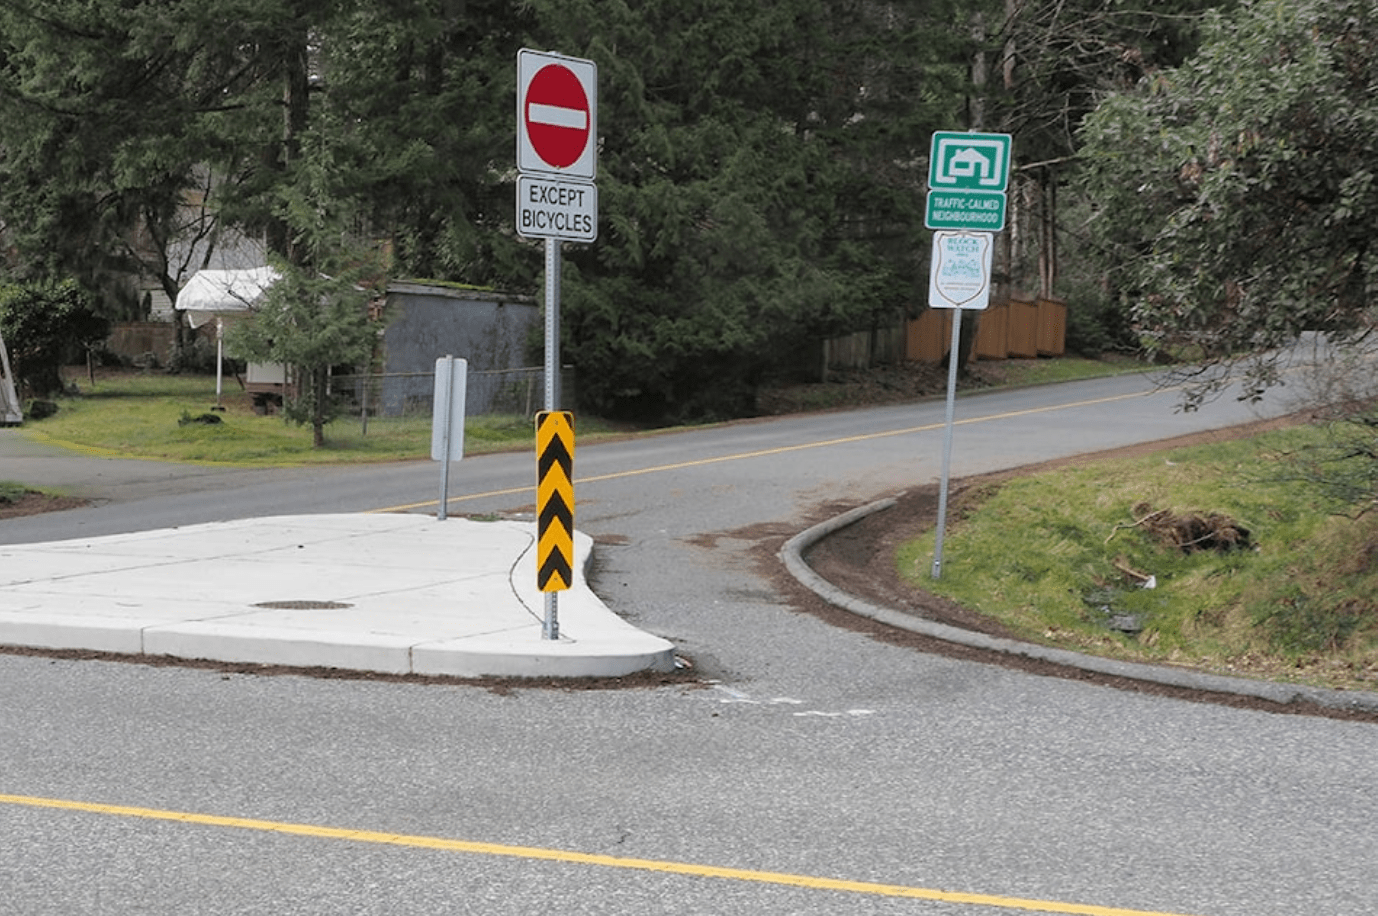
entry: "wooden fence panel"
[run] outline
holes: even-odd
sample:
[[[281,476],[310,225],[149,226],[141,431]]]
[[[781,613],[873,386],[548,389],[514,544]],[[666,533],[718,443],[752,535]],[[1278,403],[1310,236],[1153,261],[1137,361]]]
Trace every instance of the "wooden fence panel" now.
[[[1065,351],[1066,323],[1066,305],[1063,301],[1051,299],[1038,299],[1037,304],[1038,314],[1037,349],[1040,356],[1062,356]]]
[[[986,308],[979,316],[973,354],[976,359],[1002,360],[1008,357],[1008,339],[1009,307],[1006,303]]]
[[[905,359],[934,363],[938,363],[943,360],[950,344],[952,309],[926,309],[918,318],[908,322],[907,327],[905,354]]]
[[[1015,299],[989,307],[980,313],[973,348],[973,359],[996,360],[1011,358],[1035,358],[1039,356],[1062,356],[1065,352],[1066,304],[1060,300],[1044,299],[1033,301]],[[908,323],[905,359],[937,363],[945,358],[950,339],[953,309],[929,309]]]
[[[176,332],[175,326],[167,322],[117,322],[112,325],[111,334],[106,343],[106,347],[109,351],[127,359],[135,359],[149,353],[153,354],[161,361],[166,360],[170,355],[175,342]]]
[[[1012,299],[1009,303],[1009,316],[1007,340],[1007,351],[1009,356],[1021,358],[1036,358],[1038,354],[1038,308],[1034,302]]]
[[[828,368],[851,369],[865,369],[877,365],[899,363],[905,358],[905,339],[904,328],[897,326],[878,329],[874,332],[864,331],[829,339],[824,341],[824,363]]]
[[[853,334],[824,340],[824,365],[828,368],[858,368],[864,366],[868,355],[868,349],[866,335]]]
[[[879,329],[876,334],[876,346],[872,355],[873,365],[877,363],[886,364],[896,364],[904,361],[906,340],[905,329],[901,323],[892,326]]]

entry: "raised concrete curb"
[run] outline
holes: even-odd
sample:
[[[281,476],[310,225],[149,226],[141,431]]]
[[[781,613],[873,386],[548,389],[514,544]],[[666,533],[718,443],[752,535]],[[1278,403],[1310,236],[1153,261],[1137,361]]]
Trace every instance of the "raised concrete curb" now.
[[[861,506],[807,529],[786,542],[778,554],[791,574],[803,585],[834,606],[893,627],[965,647],[1023,657],[1090,672],[1163,685],[1260,699],[1280,704],[1309,703],[1336,710],[1378,712],[1378,692],[1333,690],[1216,675],[1170,667],[1120,661],[986,635],[943,624],[890,608],[875,605],[842,591],[818,575],[803,559],[804,553],[823,538],[864,518],[893,507],[898,499],[889,498]]]

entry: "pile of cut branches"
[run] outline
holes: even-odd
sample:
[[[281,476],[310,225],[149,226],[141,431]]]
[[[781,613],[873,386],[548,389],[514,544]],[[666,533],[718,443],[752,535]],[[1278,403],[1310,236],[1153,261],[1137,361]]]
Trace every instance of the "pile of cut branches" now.
[[[1203,551],[1229,552],[1235,550],[1248,550],[1254,547],[1249,530],[1230,516],[1215,512],[1205,513],[1190,511],[1179,514],[1170,509],[1153,509],[1148,503],[1139,503],[1132,508],[1136,521],[1127,525],[1116,525],[1106,543],[1120,530],[1137,528],[1143,530],[1160,543],[1180,550],[1184,553]]]

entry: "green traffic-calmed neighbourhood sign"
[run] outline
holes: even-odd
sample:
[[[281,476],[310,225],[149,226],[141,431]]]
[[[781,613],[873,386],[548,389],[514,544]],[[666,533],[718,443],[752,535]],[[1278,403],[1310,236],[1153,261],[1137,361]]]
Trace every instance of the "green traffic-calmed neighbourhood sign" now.
[[[988,232],[1002,231],[1005,223],[1006,195],[998,192],[962,191],[929,191],[925,216],[925,228],[939,230],[968,230]]]
[[[992,134],[938,131],[933,134],[930,154],[929,191],[950,190],[965,190],[1003,193],[1007,188],[1010,169],[1011,136],[1007,134]]]
[[[1005,224],[1005,193],[1010,173],[1011,135],[947,131],[933,133],[930,153],[929,190],[925,219],[926,228],[940,230],[1002,231]]]

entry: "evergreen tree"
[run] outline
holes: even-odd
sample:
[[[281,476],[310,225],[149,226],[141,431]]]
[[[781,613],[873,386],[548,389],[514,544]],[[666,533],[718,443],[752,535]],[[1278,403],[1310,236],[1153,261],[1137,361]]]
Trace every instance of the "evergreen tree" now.
[[[184,192],[198,185],[196,165],[205,155],[197,112],[217,103],[223,87],[198,54],[147,5],[131,7],[113,1],[84,2],[6,2],[0,11],[0,206],[14,274],[31,277],[76,277],[86,286],[103,291],[110,307],[129,306],[133,291],[121,281],[144,270],[160,278],[171,296],[180,278],[167,257],[167,240],[179,232],[179,208]]]
[[[251,318],[233,326],[230,336],[230,350],[250,360],[281,363],[288,367],[293,379],[285,396],[285,417],[299,424],[311,424],[315,447],[325,446],[324,426],[337,416],[337,401],[330,395],[329,378],[333,367],[343,365],[352,370],[371,361],[378,328],[370,318],[369,301],[382,294],[387,282],[382,252],[351,234],[358,207],[354,189],[343,177],[348,171],[339,167],[334,139],[340,135],[330,116],[322,112],[294,149],[290,183],[277,186],[274,194],[288,254],[276,254],[273,261],[282,278],[271,287]]]
[[[634,5],[573,3],[539,4],[541,26],[564,37],[563,52],[592,58],[600,65],[600,237],[596,245],[571,251],[564,285],[566,352],[579,370],[581,399],[595,410],[666,419],[690,419],[751,413],[756,388],[768,373],[796,368],[818,337],[867,327],[881,314],[895,315],[916,300],[922,148],[942,116],[944,93],[923,83],[925,74],[943,72],[944,54],[913,40],[931,22],[910,11],[916,4],[829,4],[814,0],[781,3],[663,0]]]
[[[322,43],[320,101],[338,114],[339,167],[349,173],[369,235],[389,241],[398,275],[444,279],[523,290],[533,285],[540,260],[512,235],[515,57],[524,40],[522,29],[532,18],[527,9],[496,0],[397,0],[356,4]]]

